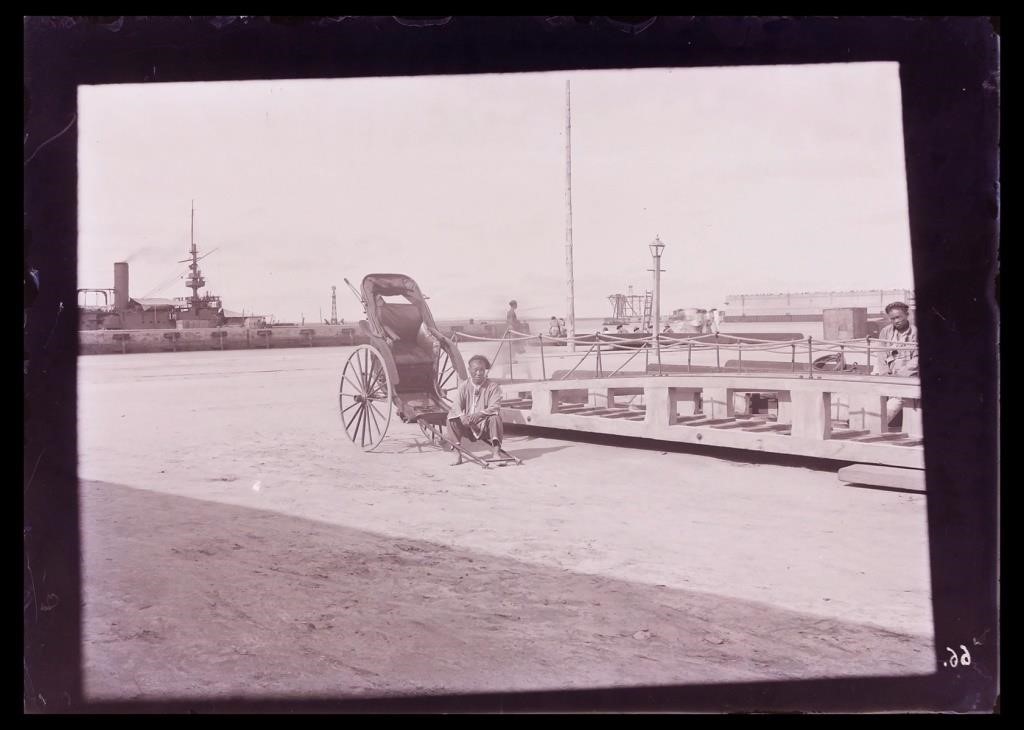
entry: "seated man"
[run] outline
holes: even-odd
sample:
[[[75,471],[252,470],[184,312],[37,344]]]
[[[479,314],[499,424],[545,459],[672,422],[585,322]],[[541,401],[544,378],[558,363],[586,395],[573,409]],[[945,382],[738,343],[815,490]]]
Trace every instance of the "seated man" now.
[[[919,341],[916,327],[909,322],[909,306],[902,302],[892,302],[884,310],[891,323],[882,328],[878,338],[884,348],[886,343],[900,345],[890,349],[883,349],[876,359],[873,375],[889,375],[909,377],[917,376],[919,372],[918,350],[915,345]],[[887,401],[887,424],[891,426],[902,413],[903,398],[890,397]]]
[[[500,403],[502,396],[501,387],[487,379],[487,373],[491,366],[487,358],[481,355],[476,355],[470,358],[468,365],[470,378],[459,385],[452,395],[452,406],[447,419],[446,439],[453,445],[461,445],[462,439],[467,436],[471,441],[482,440],[491,446],[493,458],[499,458],[503,434],[500,412]],[[455,465],[462,464],[462,455],[457,450],[458,460]]]

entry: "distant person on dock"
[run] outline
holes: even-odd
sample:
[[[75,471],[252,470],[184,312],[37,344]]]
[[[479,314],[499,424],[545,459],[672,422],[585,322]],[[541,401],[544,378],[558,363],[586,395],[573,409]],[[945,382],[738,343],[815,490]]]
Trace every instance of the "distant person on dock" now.
[[[509,303],[509,309],[506,315],[506,322],[508,329],[515,331],[519,331],[519,321],[517,315],[517,301],[513,299]]]
[[[554,315],[550,318],[549,331],[550,336],[555,337],[564,337],[565,335],[560,322]]]
[[[918,339],[917,328],[909,322],[909,305],[898,301],[886,305],[885,312],[891,323],[881,329],[878,338],[884,349],[877,355],[872,375],[914,377],[919,374]],[[904,403],[902,398],[890,397],[887,402],[887,424],[892,425],[901,414]],[[899,347],[886,348],[886,344],[895,344]]]
[[[716,308],[712,308],[708,314],[708,334],[719,334],[720,329],[719,327],[720,319],[718,310]]]
[[[454,393],[451,409],[448,414],[446,438],[452,445],[461,445],[462,439],[467,437],[471,441],[482,441],[491,446],[493,458],[499,458],[503,434],[502,422],[500,417],[501,387],[487,378],[487,374],[491,366],[488,359],[481,355],[474,355],[468,362],[469,378],[461,383]],[[462,464],[462,454],[456,450],[458,458],[454,465]]]
[[[517,301],[514,299],[509,301],[509,309],[506,315],[506,325],[508,330],[511,330],[510,337],[515,337],[517,333],[522,332],[521,324],[517,316]],[[520,341],[514,341],[509,343],[513,353],[520,353],[525,351],[525,347]]]

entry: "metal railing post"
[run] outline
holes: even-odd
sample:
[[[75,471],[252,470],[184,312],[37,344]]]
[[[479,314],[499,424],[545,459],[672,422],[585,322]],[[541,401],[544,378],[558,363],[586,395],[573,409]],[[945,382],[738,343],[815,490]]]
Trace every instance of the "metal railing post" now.
[[[661,352],[660,333],[656,331],[654,332],[655,344],[655,348],[657,357],[658,367],[658,375],[661,376],[663,375]]]
[[[542,380],[546,380],[546,369],[544,349],[543,342],[543,335],[539,334],[538,336],[540,348],[542,368]]]
[[[513,353],[513,347],[510,332],[510,330],[506,330],[505,334],[509,357],[509,379],[513,381],[513,364],[514,360]]]

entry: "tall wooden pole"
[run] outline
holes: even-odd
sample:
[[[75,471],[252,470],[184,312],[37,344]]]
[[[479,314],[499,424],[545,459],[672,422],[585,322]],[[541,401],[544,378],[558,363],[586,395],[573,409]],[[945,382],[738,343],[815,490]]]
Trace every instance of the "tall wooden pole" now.
[[[571,166],[571,118],[570,83],[567,79],[566,84],[566,246],[566,264],[568,288],[567,297],[567,324],[568,348],[569,352],[575,352],[575,337],[574,286],[572,223]]]

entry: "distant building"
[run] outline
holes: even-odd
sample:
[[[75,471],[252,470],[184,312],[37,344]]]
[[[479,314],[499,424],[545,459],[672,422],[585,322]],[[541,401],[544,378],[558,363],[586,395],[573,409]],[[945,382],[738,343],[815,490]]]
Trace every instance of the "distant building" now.
[[[876,290],[749,294],[732,294],[727,296],[724,306],[729,315],[724,319],[731,322],[754,321],[822,321],[823,310],[842,308],[865,308],[869,318],[884,316],[884,307],[894,301],[902,301],[914,307],[914,292],[910,289]]]

